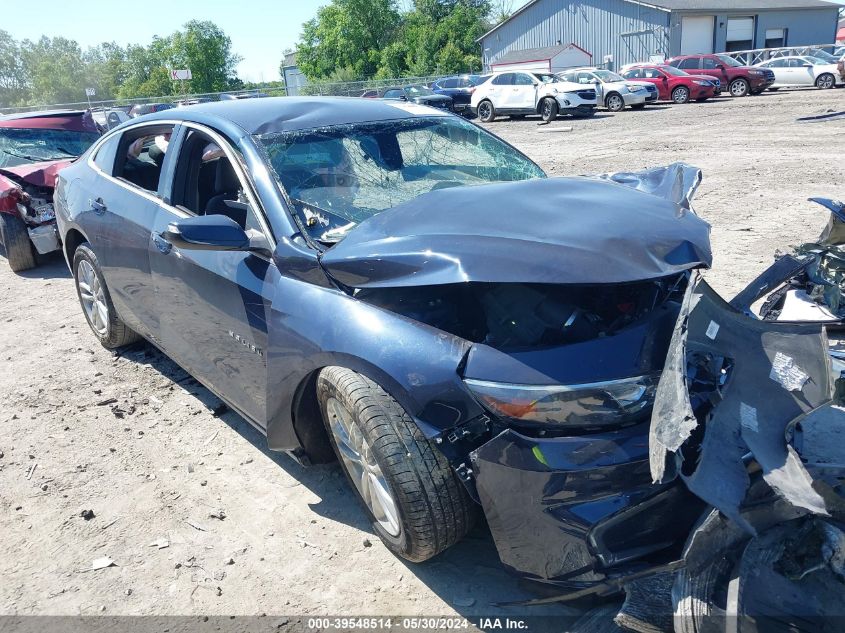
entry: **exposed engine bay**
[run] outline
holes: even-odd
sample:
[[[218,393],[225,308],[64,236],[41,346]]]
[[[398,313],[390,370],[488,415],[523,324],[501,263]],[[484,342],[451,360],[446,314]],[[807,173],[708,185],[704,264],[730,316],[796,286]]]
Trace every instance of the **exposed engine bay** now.
[[[680,301],[686,289],[688,274],[682,273],[659,279],[632,283],[595,285],[574,285],[474,282],[410,288],[372,288],[358,289],[353,293],[356,298],[477,343],[482,343],[503,351],[550,347],[579,343],[614,334],[649,315],[658,308],[671,301]]]

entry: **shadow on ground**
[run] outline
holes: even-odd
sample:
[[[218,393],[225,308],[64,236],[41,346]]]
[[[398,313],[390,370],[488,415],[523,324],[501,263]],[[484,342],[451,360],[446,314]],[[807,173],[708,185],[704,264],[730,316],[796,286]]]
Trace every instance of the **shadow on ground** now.
[[[536,606],[501,606],[500,603],[523,601],[549,596],[551,590],[546,586],[521,580],[505,571],[500,562],[487,526],[481,518],[473,530],[462,541],[432,560],[418,564],[400,561],[435,593],[462,615],[475,621],[480,617],[518,618],[531,617],[531,630],[564,631],[592,605],[580,604],[576,607],[559,604]],[[121,351],[119,355],[128,360],[148,366],[184,388],[225,423],[275,464],[321,499],[310,508],[322,517],[347,524],[361,531],[363,537],[375,542],[377,538],[357,498],[341,485],[339,492],[337,484],[340,468],[337,463],[304,467],[285,454],[268,450],[265,436],[237,413],[225,407],[218,398],[167,356],[150,345],[141,343]]]

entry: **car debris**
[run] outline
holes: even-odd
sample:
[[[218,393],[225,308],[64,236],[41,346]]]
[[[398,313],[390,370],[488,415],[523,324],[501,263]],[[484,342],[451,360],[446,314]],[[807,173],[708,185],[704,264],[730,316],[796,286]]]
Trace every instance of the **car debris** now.
[[[833,322],[845,320],[845,214],[845,203],[825,198],[810,198],[831,212],[828,222],[817,241],[796,246],[792,254],[781,256],[730,302],[734,307],[757,314],[764,320]],[[755,311],[752,306],[765,296],[764,301]]]
[[[667,577],[664,568],[653,566],[616,584],[625,586],[627,600],[615,622],[633,631],[667,630],[665,613],[673,613],[674,631],[727,631],[739,616],[742,631],[769,631],[775,622],[797,627],[843,615],[841,592],[845,554],[845,504],[841,484],[845,466],[845,450],[835,438],[845,419],[842,411],[828,406],[835,401],[837,378],[832,368],[828,335],[842,331],[838,323],[767,321],[727,303],[694,273],[680,312],[664,370],[657,388],[650,432],[650,470],[657,485],[679,480],[708,505],[687,537],[675,576]],[[794,263],[775,263],[780,272],[794,270]]]
[[[117,566],[114,560],[107,556],[96,559],[92,561],[92,571],[98,570],[113,566]]]

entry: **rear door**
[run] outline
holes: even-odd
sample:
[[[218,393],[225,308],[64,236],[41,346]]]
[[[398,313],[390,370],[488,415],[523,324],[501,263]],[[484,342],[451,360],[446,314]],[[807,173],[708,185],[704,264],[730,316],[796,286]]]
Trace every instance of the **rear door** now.
[[[166,242],[160,235],[170,223],[198,215],[222,214],[234,219],[252,235],[254,243],[263,243],[271,250],[271,234],[242,165],[243,157],[227,140],[209,129],[186,124],[172,168],[169,191],[157,212],[150,252],[150,267],[156,293],[156,305],[161,318],[161,333],[164,349],[181,365],[261,427],[266,427],[266,353],[268,337],[267,316],[278,273],[269,256],[253,252],[243,252],[181,249]]]
[[[507,108],[507,97],[509,92],[514,86],[514,73],[504,73],[493,78],[488,83],[488,95],[495,108],[499,109],[503,109]]]
[[[92,161],[95,173],[90,181],[82,180],[74,185],[79,187],[85,210],[79,222],[89,239],[99,262],[112,299],[121,318],[133,329],[158,343],[159,325],[149,264],[148,249],[158,207],[160,178],[167,155],[168,140],[174,129],[174,124],[158,124],[134,127],[114,136],[97,150]]]

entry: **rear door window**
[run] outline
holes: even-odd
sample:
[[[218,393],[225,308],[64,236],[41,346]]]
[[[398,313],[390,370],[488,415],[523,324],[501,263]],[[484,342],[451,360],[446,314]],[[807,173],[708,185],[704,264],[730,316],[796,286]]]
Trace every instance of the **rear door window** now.
[[[685,70],[690,69],[699,69],[700,65],[700,57],[691,57],[681,60],[678,67]],[[715,69],[715,64],[711,58],[709,61],[714,65],[710,67]]]
[[[116,152],[120,143],[121,135],[117,134],[104,141],[97,149],[93,159],[96,166],[102,171],[108,175],[112,175],[115,164]]]
[[[113,175],[134,187],[153,193],[158,191],[163,166],[170,139],[173,131],[173,124],[165,125],[151,125],[129,130],[123,134],[117,149]]]
[[[495,85],[514,85],[514,73],[505,73],[494,78],[492,83]]]

